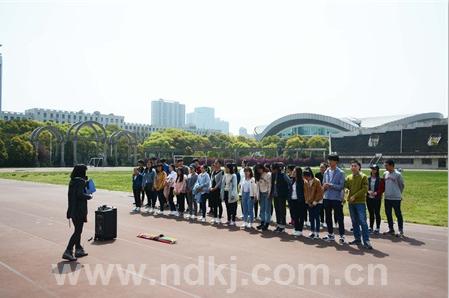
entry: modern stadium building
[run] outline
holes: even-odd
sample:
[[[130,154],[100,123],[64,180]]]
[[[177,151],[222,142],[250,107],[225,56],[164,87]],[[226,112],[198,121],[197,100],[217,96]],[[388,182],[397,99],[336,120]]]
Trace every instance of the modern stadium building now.
[[[329,150],[339,154],[343,163],[348,163],[351,159],[356,158],[362,162],[365,166],[373,162],[378,162],[382,159],[393,158],[401,168],[410,168],[447,169],[448,141],[448,120],[440,113],[425,113],[410,115],[362,118],[337,118],[320,114],[300,113],[285,116],[276,120],[264,127],[255,127],[255,137],[259,140],[272,135],[278,135],[282,137],[297,135],[311,136],[316,135],[328,136],[330,143]]]

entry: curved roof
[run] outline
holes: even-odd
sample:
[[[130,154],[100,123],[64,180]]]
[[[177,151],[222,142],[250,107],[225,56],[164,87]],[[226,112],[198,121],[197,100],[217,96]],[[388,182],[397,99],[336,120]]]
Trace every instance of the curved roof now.
[[[355,130],[359,128],[359,126],[353,122],[347,120],[335,118],[330,116],[323,115],[310,113],[299,113],[295,114],[291,114],[280,118],[272,122],[259,133],[255,130],[256,135],[255,135],[257,139],[261,139],[266,136],[278,134],[280,132],[285,129],[296,125],[307,124],[311,124],[320,125],[336,129],[340,131],[351,131]]]

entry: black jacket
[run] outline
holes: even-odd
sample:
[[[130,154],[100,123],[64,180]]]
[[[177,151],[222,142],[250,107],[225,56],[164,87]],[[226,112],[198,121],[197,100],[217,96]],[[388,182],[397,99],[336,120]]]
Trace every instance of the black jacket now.
[[[285,173],[281,172],[280,173],[274,174],[271,175],[272,182],[271,189],[271,196],[274,197],[274,193],[275,193],[274,189],[276,186],[277,196],[278,197],[280,197],[288,199],[291,198],[292,190],[292,184],[290,179]]]
[[[74,177],[76,178],[72,178],[69,184],[68,195],[68,202],[67,217],[68,219],[72,218],[74,220],[81,220],[85,222],[87,221],[87,200],[91,199],[91,195],[87,194],[84,192],[86,185],[86,180],[78,177]]]

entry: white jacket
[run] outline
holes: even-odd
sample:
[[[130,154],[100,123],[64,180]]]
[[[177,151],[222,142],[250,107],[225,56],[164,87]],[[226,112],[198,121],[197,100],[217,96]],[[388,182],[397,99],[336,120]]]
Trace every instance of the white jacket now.
[[[249,180],[250,186],[250,197],[257,197],[258,195],[258,188],[257,186],[254,178],[252,178]],[[248,181],[244,178],[242,178],[240,182],[240,191],[243,192],[243,184]]]

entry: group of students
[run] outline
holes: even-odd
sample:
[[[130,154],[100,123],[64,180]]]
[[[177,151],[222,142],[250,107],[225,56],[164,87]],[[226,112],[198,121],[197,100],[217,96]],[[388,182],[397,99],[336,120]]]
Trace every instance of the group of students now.
[[[234,163],[224,164],[219,160],[215,160],[211,170],[207,165],[203,165],[196,159],[187,167],[182,159],[177,160],[175,164],[168,165],[165,160],[150,159],[145,163],[141,160],[134,170],[132,181],[135,204],[132,212],[140,212],[146,196],[148,202],[143,211],[147,213],[162,214],[167,205],[169,209],[169,215],[182,216],[188,219],[205,222],[207,214],[212,217],[211,224],[221,224],[225,204],[228,226],[235,226],[239,199],[242,211],[242,228],[252,228],[256,218],[260,219],[260,223],[256,228],[263,231],[268,230],[274,210],[276,218],[276,233],[285,232],[287,205],[290,213],[291,223],[294,227],[293,236],[302,236],[305,223],[310,226],[310,238],[319,239],[320,227],[327,228],[327,234],[322,240],[335,241],[334,224],[338,226],[339,242],[345,243],[345,232],[343,208],[345,201],[348,204],[354,238],[349,244],[361,245],[365,248],[372,249],[370,234],[379,234],[381,221],[381,204],[383,195],[389,230],[383,234],[390,234],[399,237],[403,235],[403,220],[401,210],[402,193],[404,189],[404,183],[401,173],[395,169],[394,160],[388,160],[384,163],[386,171],[381,178],[379,165],[370,165],[371,171],[369,177],[361,171],[361,163],[356,160],[351,161],[351,174],[346,176],[343,170],[338,167],[339,156],[331,153],[328,157],[328,163],[321,163],[319,172],[314,175],[312,169],[308,167],[290,166],[286,167],[281,163],[257,165],[252,168],[243,160],[240,171]],[[394,232],[392,209],[396,214],[399,233]],[[366,216],[366,208],[369,214],[369,228]],[[159,209],[155,207],[159,200]],[[207,202],[210,210],[207,212]]]

